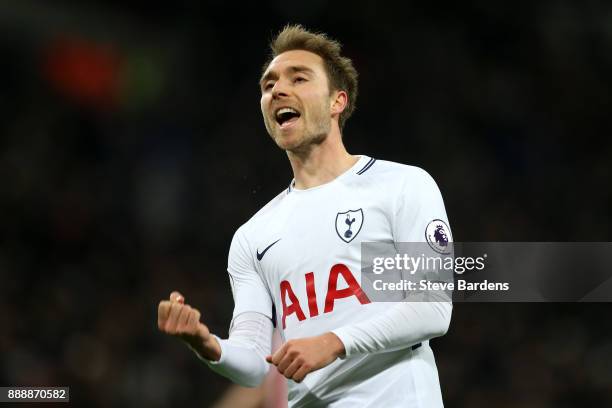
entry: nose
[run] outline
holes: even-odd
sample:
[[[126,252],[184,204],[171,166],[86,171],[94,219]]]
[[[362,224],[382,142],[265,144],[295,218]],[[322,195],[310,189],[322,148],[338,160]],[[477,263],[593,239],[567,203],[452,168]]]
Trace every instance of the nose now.
[[[288,91],[288,87],[286,81],[280,79],[275,82],[275,83],[272,90],[272,94],[274,99],[277,99],[289,96]]]

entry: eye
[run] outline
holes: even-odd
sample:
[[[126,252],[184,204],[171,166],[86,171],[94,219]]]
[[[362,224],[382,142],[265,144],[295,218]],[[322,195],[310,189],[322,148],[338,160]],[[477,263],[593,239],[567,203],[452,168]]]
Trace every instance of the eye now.
[[[303,77],[295,77],[294,79],[294,83],[299,83],[308,81],[307,80],[307,79]]]
[[[266,90],[271,90],[274,85],[274,83],[270,81],[271,82],[268,82],[263,85],[263,89]]]

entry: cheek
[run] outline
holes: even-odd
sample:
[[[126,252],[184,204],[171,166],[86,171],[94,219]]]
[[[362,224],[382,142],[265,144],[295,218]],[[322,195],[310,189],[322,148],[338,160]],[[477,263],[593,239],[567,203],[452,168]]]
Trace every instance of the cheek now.
[[[330,111],[330,104],[328,96],[323,94],[319,92],[320,93],[313,94],[310,100],[310,110],[312,114],[319,117],[322,116],[326,116]]]
[[[324,94],[317,90],[312,91],[304,94],[303,96],[303,100],[305,104],[311,112],[320,112],[325,110],[329,107],[328,104],[329,103],[327,95]]]
[[[269,97],[265,95],[263,97],[262,95],[260,102],[260,106],[262,113],[262,114],[266,115],[266,108],[265,108],[269,103],[268,104]]]

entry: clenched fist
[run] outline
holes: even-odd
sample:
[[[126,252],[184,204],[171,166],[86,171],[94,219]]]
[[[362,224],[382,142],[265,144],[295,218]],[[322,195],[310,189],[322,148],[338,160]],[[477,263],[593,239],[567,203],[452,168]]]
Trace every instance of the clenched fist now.
[[[266,360],[277,367],[278,371],[288,379],[291,379],[297,382],[301,382],[305,377],[309,373],[324,367],[330,364],[345,353],[345,346],[335,334],[329,332],[319,336],[289,340],[278,350],[272,355],[267,356]]]
[[[161,332],[180,338],[189,345],[192,349],[203,357],[209,360],[219,360],[221,351],[219,345],[215,338],[211,336],[208,327],[200,322],[200,312],[196,309],[186,304],[184,298],[180,293],[175,291],[171,293],[169,300],[164,300],[159,303],[158,310],[158,327]]]

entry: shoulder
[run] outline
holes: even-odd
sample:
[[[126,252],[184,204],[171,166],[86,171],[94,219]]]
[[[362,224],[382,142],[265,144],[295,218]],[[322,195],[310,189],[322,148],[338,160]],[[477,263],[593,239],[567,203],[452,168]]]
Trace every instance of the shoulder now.
[[[432,176],[426,171],[420,167],[384,160],[376,159],[365,172],[361,173],[360,176],[372,182],[383,186],[387,188],[416,191],[426,189],[433,189],[437,190],[437,185]]]
[[[238,228],[234,236],[240,236],[247,237],[255,230],[266,224],[266,223],[273,215],[283,203],[287,196],[287,190],[285,189],[266,204],[259,210],[247,221]]]

